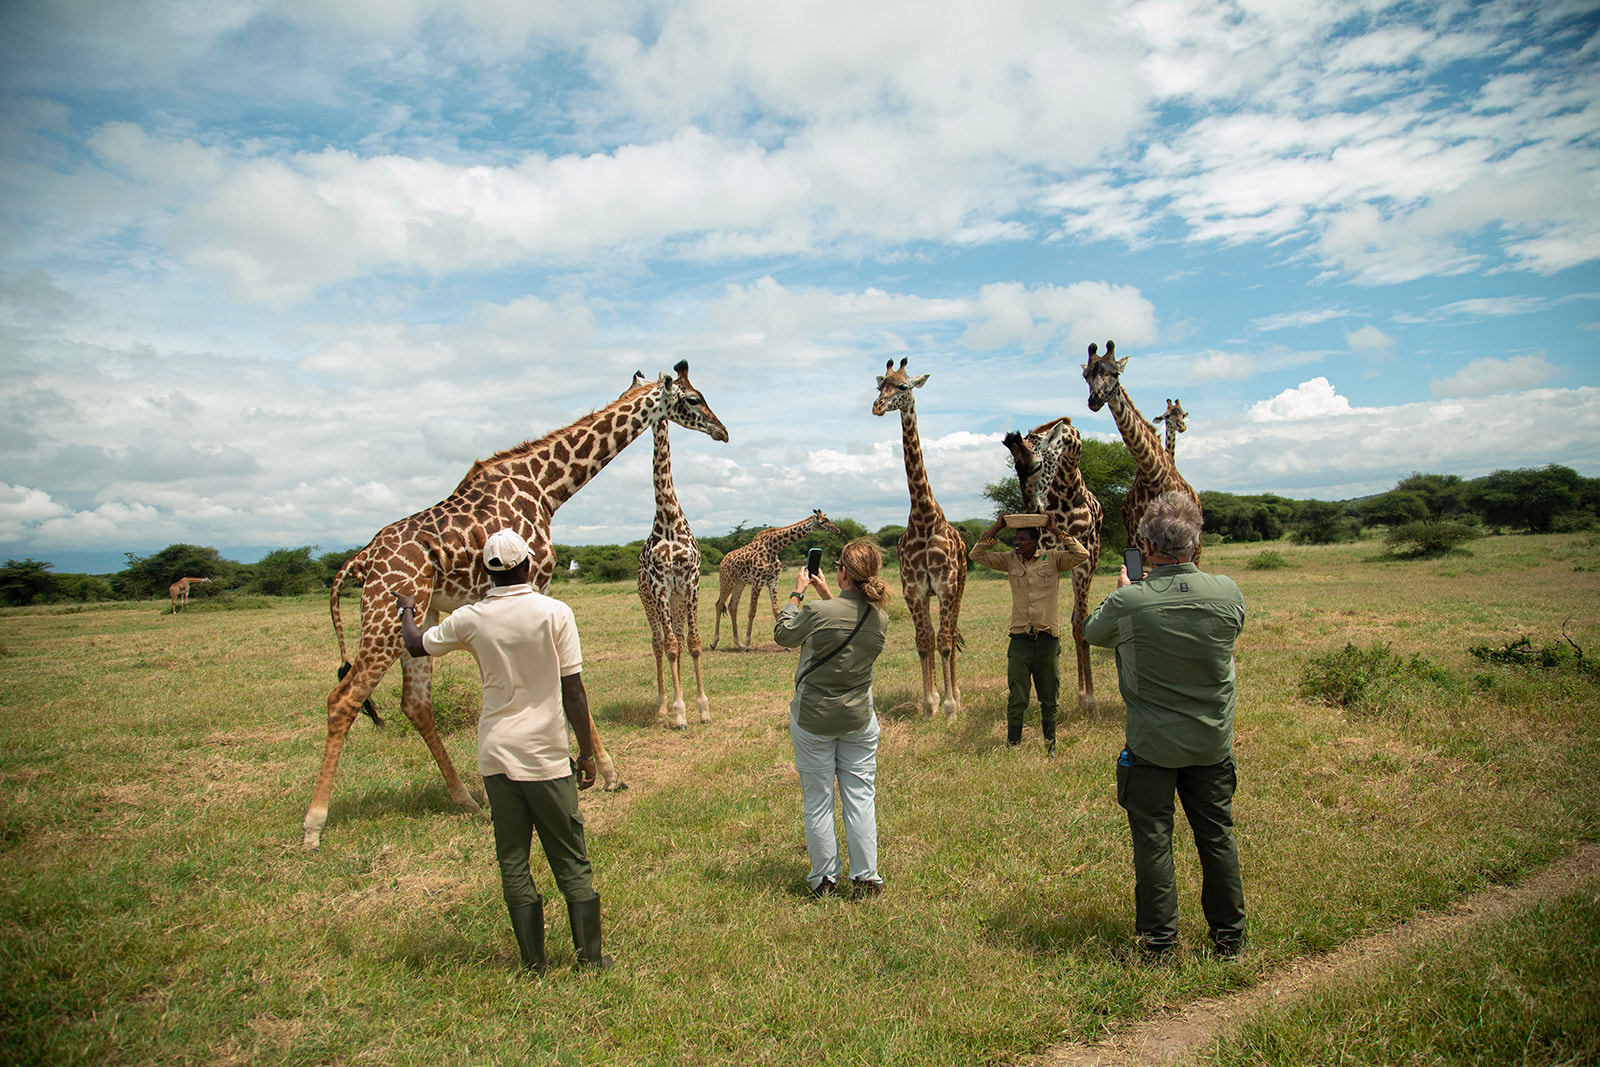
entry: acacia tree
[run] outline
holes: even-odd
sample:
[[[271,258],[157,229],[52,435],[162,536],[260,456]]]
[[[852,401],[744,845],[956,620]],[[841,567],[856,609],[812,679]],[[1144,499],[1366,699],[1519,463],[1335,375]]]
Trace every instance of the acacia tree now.
[[[179,543],[171,545],[148,557],[125,553],[128,563],[126,568],[111,578],[112,587],[119,596],[129,598],[164,596],[171,584],[184,577],[202,577],[216,579],[227,573],[229,567],[215,548]]]
[[[1579,510],[1587,481],[1570,468],[1557,464],[1549,464],[1544,467],[1498,470],[1487,476],[1466,483],[1461,499],[1488,525],[1524,528],[1536,533],[1549,532],[1556,516]]]
[[[50,597],[56,591],[56,576],[50,573],[52,563],[27,558],[21,561],[9,558],[0,569],[0,601],[11,606],[25,606]]]

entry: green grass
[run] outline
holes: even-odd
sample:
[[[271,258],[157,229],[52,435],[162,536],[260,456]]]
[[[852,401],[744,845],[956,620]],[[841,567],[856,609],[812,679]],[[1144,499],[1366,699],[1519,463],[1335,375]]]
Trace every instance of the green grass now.
[[[1193,850],[1178,849],[1184,962],[1159,974],[1128,965],[1132,892],[1125,824],[1111,785],[1123,714],[1109,653],[1095,652],[1098,713],[1063,712],[1057,759],[1044,761],[1034,719],[1019,751],[1004,748],[1006,583],[971,581],[963,611],[962,720],[952,728],[915,714],[919,667],[899,596],[875,688],[884,726],[879,778],[880,860],[890,891],[870,903],[810,902],[786,710],[795,657],[772,646],[703,656],[714,722],[673,734],[657,718],[649,635],[632,584],[559,586],[581,623],[591,704],[629,790],[583,796],[615,972],[579,978],[560,904],[550,914],[551,975],[541,983],[518,978],[485,816],[454,809],[426,750],[398,711],[398,670],[377,691],[389,728],[358,720],[345,749],[320,852],[300,852],[300,828],[321,753],[337,655],[322,598],[268,601],[262,610],[167,613],[167,602],[0,614],[0,1063],[204,1063],[1009,1064],[1062,1039],[1092,1040],[1109,1028],[1261,980],[1274,968],[1519,877],[1600,834],[1600,696],[1581,673],[1479,661],[1469,648],[1559,638],[1600,651],[1599,575],[1572,571],[1588,555],[1581,535],[1485,538],[1466,557],[1400,562],[1370,543],[1320,547],[1278,544],[1285,568],[1249,570],[1261,546],[1207,546],[1204,565],[1241,582],[1250,616],[1238,647],[1238,830],[1249,904],[1251,949],[1237,966],[1205,960]],[[1386,1045],[1364,1062],[1457,1062],[1405,1018],[1462,1007],[1466,993],[1433,994],[1444,978],[1483,988],[1485,959],[1467,954],[1361,1010]],[[1379,645],[1401,662],[1428,665],[1346,708],[1299,692],[1308,665]],[[453,760],[475,793],[476,670],[467,656],[436,664],[436,691]],[[1593,954],[1582,898],[1494,934],[1484,952],[1520,952],[1570,929]],[[1335,1011],[1263,1021],[1238,1063],[1275,1036],[1354,1047]],[[1575,991],[1554,974],[1506,1001],[1504,1030],[1556,1016]],[[713,630],[714,575],[701,595],[702,640]]]

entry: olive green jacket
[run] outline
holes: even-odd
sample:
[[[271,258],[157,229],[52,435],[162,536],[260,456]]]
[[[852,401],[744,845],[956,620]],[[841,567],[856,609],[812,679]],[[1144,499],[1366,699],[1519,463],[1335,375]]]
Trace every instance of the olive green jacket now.
[[[1157,566],[1143,581],[1112,591],[1084,623],[1089,644],[1114,648],[1121,692],[1127,709],[1126,743],[1129,750],[1145,761],[1170,768],[1216,764],[1231,756],[1235,697],[1234,643],[1245,621],[1245,606],[1238,586],[1228,577],[1203,573],[1192,562]]]
[[[841,736],[865,728],[873,714],[872,682],[874,664],[886,641],[887,616],[873,607],[858,590],[846,590],[830,600],[811,600],[799,605],[790,597],[775,623],[774,641],[785,648],[801,648],[795,677],[797,684],[790,708],[802,730],[824,736]],[[844,648],[807,674],[809,667],[841,645],[866,612],[866,620]]]

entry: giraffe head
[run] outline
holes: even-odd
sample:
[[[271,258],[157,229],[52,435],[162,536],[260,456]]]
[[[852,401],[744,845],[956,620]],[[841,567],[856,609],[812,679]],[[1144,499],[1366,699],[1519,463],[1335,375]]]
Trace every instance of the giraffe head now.
[[[1075,467],[1081,458],[1082,442],[1080,432],[1072,425],[1070,417],[1062,417],[1036,427],[1025,436],[1015,433],[1007,434],[1004,440],[1013,457],[1024,501],[1029,511],[1043,513],[1046,493],[1062,465]]]
[[[1088,347],[1089,362],[1082,365],[1083,375],[1090,388],[1088,403],[1090,410],[1098,412],[1120,388],[1119,376],[1127,361],[1127,356],[1119,360],[1114,358],[1114,342],[1108,340],[1105,355],[1097,355],[1098,346],[1092,342]]]
[[[702,394],[689,381],[687,360],[682,360],[673,367],[678,377],[663,375],[661,379],[664,416],[686,428],[704,433],[721,443],[730,440],[727,429],[710,408]]]
[[[1165,413],[1151,420],[1154,423],[1164,423],[1174,433],[1181,433],[1186,432],[1186,417],[1188,413],[1181,407],[1181,400],[1167,399]]]
[[[834,523],[819,509],[815,509],[810,519],[806,520],[808,531],[826,531],[842,535],[840,528]]]
[[[877,377],[879,392],[872,409],[874,415],[881,416],[892,410],[914,411],[913,389],[921,387],[928,379],[929,375],[912,378],[906,374],[907,358],[903,358],[898,370],[894,369],[893,359],[886,362],[886,373]]]

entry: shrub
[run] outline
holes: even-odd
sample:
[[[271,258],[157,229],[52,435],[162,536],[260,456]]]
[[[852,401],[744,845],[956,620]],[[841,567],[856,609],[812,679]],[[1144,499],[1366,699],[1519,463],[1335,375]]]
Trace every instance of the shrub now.
[[[1483,536],[1479,529],[1457,522],[1419,522],[1406,523],[1392,528],[1385,537],[1386,548],[1393,555],[1413,557],[1438,557],[1460,550],[1463,543]]]
[[[1251,570],[1273,570],[1286,568],[1292,565],[1280,553],[1270,550],[1256,553],[1247,560],[1246,569]]]
[[[1301,696],[1348,709],[1373,713],[1397,690],[1412,688],[1419,682],[1440,685],[1449,684],[1449,674],[1419,655],[1414,655],[1408,660],[1393,652],[1386,642],[1378,642],[1363,651],[1349,643],[1339,652],[1313,658],[1302,673],[1298,689]]]
[[[1470,654],[1481,661],[1516,666],[1528,669],[1542,669],[1549,670],[1574,669],[1600,681],[1600,660],[1586,657],[1582,649],[1570,640],[1549,642],[1538,648],[1534,647],[1529,637],[1523,636],[1514,642],[1509,642],[1497,649],[1486,646],[1476,646],[1469,649]]]

